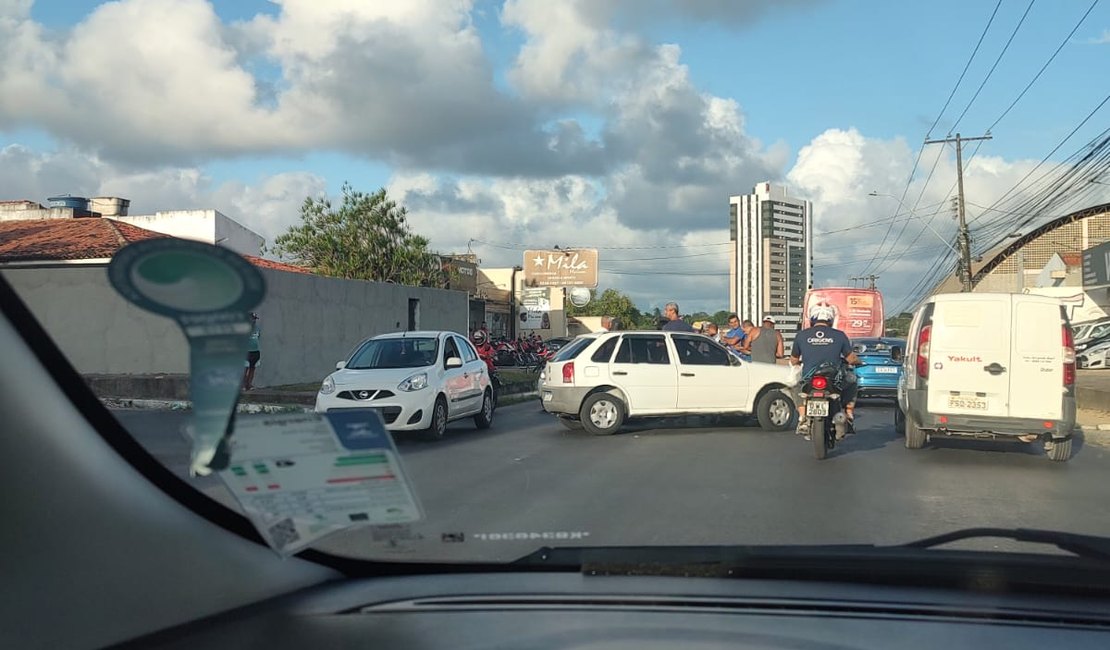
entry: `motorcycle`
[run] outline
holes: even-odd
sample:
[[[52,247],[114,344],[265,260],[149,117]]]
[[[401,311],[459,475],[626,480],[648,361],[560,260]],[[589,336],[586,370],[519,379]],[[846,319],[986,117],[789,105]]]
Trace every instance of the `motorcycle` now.
[[[497,366],[495,362],[497,351],[495,347],[487,343],[476,348],[479,356],[486,364],[490,377],[493,394],[494,407],[496,407],[500,391],[502,385]]]
[[[805,416],[808,420],[808,434],[817,459],[822,460],[847,435],[854,432],[852,422],[848,419],[842,403],[842,393],[847,382],[852,380],[848,375],[852,370],[848,366],[825,363],[816,368],[801,381],[800,397],[805,400]]]

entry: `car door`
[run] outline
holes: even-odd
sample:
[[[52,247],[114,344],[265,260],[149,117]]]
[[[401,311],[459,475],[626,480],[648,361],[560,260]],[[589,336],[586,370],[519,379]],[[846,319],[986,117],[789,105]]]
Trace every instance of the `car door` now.
[[[455,341],[464,361],[464,377],[467,381],[465,401],[468,406],[468,412],[471,407],[475,413],[481,410],[485,385],[483,381],[483,376],[487,370],[485,362],[480,359],[470,342],[456,335]]]
[[[622,389],[628,398],[628,410],[631,415],[675,412],[677,404],[677,368],[672,362],[665,334],[625,334],[611,364],[611,376],[613,383]]]
[[[1059,304],[1041,296],[1018,294],[1012,296],[1013,304],[1012,348],[1008,374],[1009,388],[1009,417],[1059,421],[1063,415],[1064,362],[1062,340],[1065,321]]]
[[[1011,299],[1009,294],[982,293],[973,297],[951,296],[936,302],[932,319],[929,359],[928,409],[931,413],[1007,417],[1009,412],[1011,317]],[[1054,338],[1059,346],[1060,333]]]
[[[461,367],[447,368],[447,360],[453,357],[463,358],[455,341],[455,337],[447,334],[443,339],[443,355],[440,363],[444,371],[443,390],[447,397],[449,417],[454,418],[465,414],[468,408],[472,408],[467,400],[469,378],[466,374],[465,361]]]
[[[716,411],[739,410],[746,404],[749,380],[746,364],[734,366],[729,352],[711,340],[701,335],[675,334],[671,337],[674,346],[678,369],[677,409],[681,411]]]

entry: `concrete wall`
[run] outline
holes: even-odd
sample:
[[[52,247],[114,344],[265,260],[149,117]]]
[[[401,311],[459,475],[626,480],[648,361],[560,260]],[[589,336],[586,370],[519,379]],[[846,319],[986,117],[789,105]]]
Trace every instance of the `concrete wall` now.
[[[262,362],[255,377],[257,386],[318,382],[365,337],[404,328],[407,324],[410,298],[420,299],[420,328],[466,331],[468,302],[466,293],[332,278],[262,269],[269,291],[260,308]],[[81,374],[127,375],[180,374],[188,373],[188,348],[183,335],[174,321],[137,309],[117,294],[107,281],[105,265],[51,265],[1,268],[0,274],[17,292]]]
[[[145,229],[187,239],[216,244],[243,254],[260,256],[264,238],[219,212],[210,210],[187,210],[161,211],[151,215],[142,215],[107,217]]]

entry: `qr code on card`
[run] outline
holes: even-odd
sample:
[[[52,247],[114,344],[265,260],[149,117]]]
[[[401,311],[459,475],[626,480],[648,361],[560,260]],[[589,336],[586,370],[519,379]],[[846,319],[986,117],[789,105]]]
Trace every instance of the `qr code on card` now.
[[[287,518],[269,527],[268,534],[272,544],[276,549],[280,550],[300,540],[300,536],[294,522],[291,518]]]

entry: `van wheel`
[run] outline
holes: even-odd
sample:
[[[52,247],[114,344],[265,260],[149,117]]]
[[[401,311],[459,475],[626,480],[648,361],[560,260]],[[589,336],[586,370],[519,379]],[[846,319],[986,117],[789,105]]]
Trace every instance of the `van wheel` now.
[[[625,415],[625,407],[622,401],[611,394],[602,392],[588,396],[584,401],[580,410],[580,420],[585,430],[594,435],[610,435],[616,433],[623,423]]]
[[[761,429],[772,431],[784,431],[791,427],[796,410],[792,401],[781,390],[770,390],[761,396],[756,405],[756,415]]]
[[[1064,440],[1056,440],[1045,443],[1045,452],[1052,461],[1060,462],[1064,462],[1069,460],[1071,456],[1072,446],[1072,438]]]
[[[911,449],[920,449],[925,446],[927,439],[927,433],[923,430],[919,428],[903,415],[905,443],[906,448]]]
[[[906,418],[904,413],[898,405],[896,404],[894,408],[894,421],[895,431],[903,435],[906,428]]]

